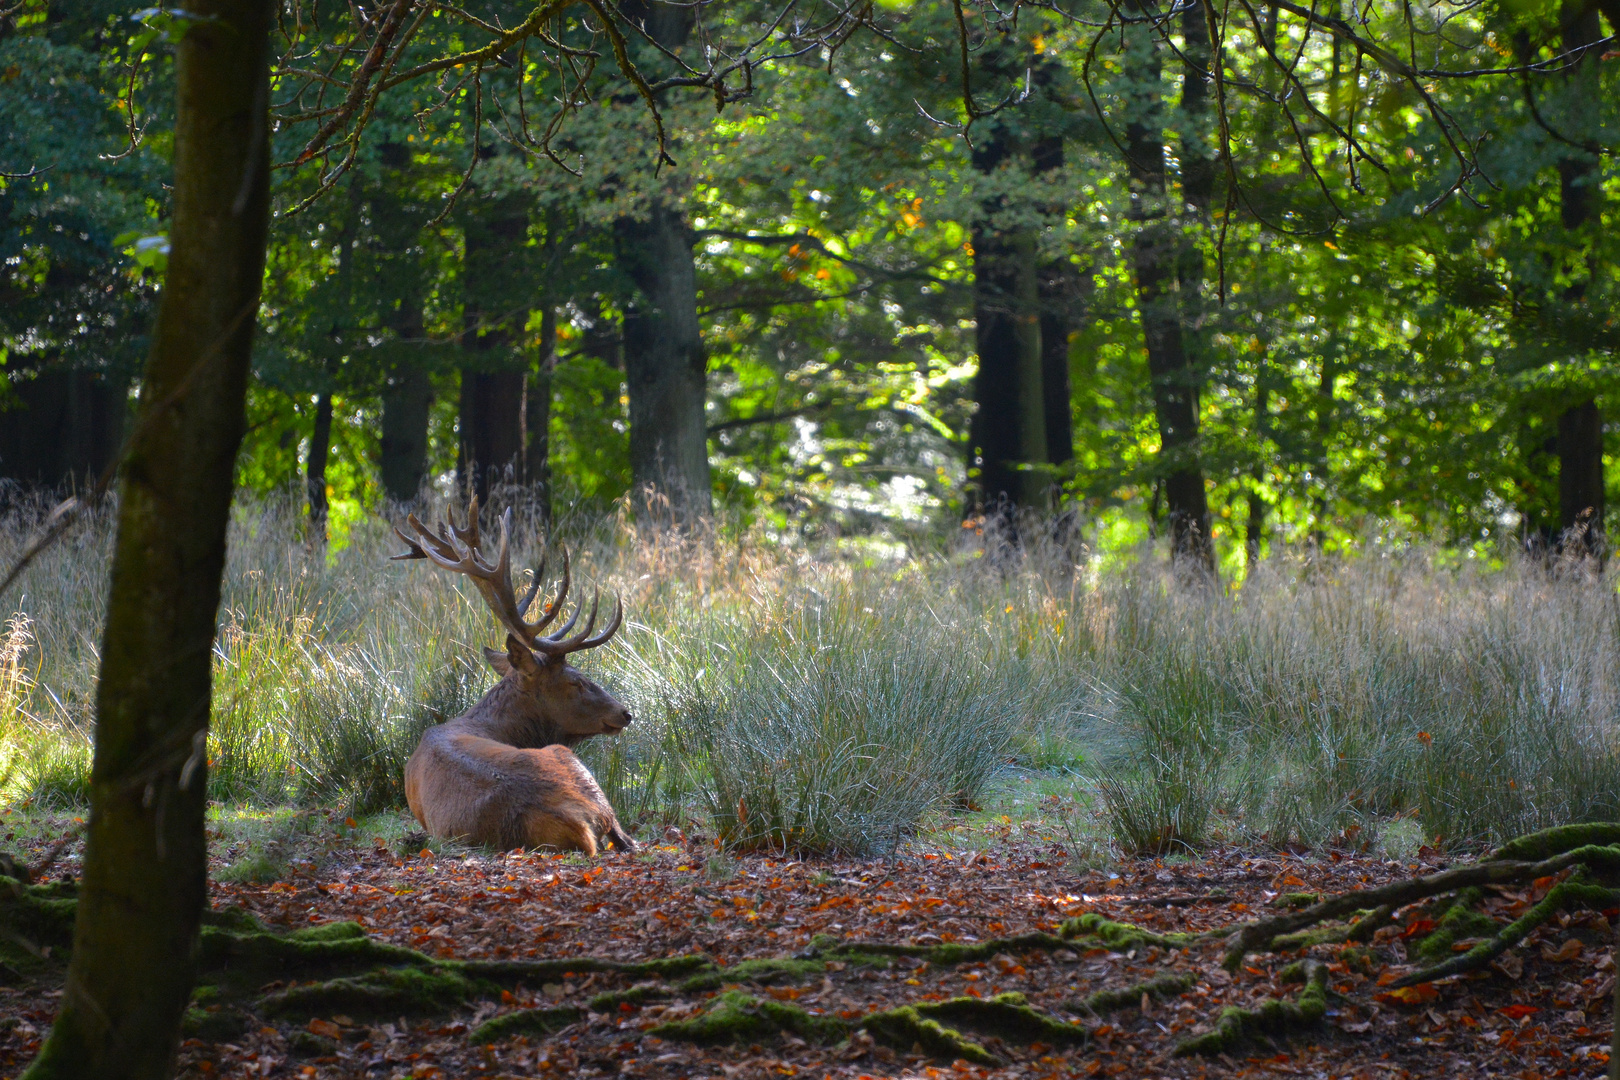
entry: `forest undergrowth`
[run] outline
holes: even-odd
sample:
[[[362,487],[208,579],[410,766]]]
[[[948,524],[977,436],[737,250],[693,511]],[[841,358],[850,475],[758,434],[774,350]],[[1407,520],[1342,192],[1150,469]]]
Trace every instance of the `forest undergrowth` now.
[[[564,523],[577,583],[624,597],[629,622],[611,647],[589,654],[583,666],[623,698],[638,719],[624,734],[582,748],[622,818],[654,836],[668,824],[706,828],[729,850],[877,856],[1004,808],[1010,779],[1041,797],[1014,800],[1082,861],[1238,845],[1286,850],[1416,841],[1445,849],[1473,848],[1554,824],[1620,818],[1620,655],[1613,645],[1620,618],[1612,582],[1513,561],[1487,567],[1418,545],[1371,543],[1358,555],[1317,561],[1284,554],[1261,563],[1241,584],[1177,584],[1148,551],[1101,560],[1037,523],[1015,548],[965,528],[957,538],[896,558],[893,546],[783,544],[725,533],[702,542],[641,542],[621,518]],[[401,549],[381,516],[358,522],[341,548],[312,553],[288,504],[242,504],[233,525],[216,655],[208,782],[224,807],[323,806],[357,818],[402,806],[402,766],[425,726],[458,715],[494,681],[478,650],[498,640],[494,622],[466,582],[388,557]],[[100,517],[44,553],[10,595],[0,654],[0,777],[10,806],[69,809],[82,802],[90,751],[93,684],[111,530]],[[16,514],[0,530],[0,556],[8,560],[26,540],[31,520]],[[536,565],[536,530],[519,526],[514,566]]]

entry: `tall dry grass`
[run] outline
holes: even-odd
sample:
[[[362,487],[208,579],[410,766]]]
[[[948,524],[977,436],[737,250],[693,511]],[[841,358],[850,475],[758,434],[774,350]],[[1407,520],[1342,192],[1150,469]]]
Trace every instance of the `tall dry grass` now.
[[[577,578],[624,595],[629,623],[612,645],[577,659],[629,703],[639,721],[618,738],[588,742],[582,752],[626,820],[702,818],[735,846],[863,853],[891,848],[932,817],[981,804],[1009,762],[1068,776],[1078,797],[1096,800],[1119,849],[1158,852],[1221,840],[1314,846],[1338,838],[1369,838],[1395,818],[1416,819],[1427,836],[1467,845],[1566,820],[1620,817],[1620,758],[1616,755],[1620,622],[1613,584],[1513,564],[1501,569],[1448,565],[1416,546],[1327,565],[1274,560],[1237,588],[1176,585],[1147,555],[1107,572],[1042,538],[986,556],[970,541],[901,559],[809,551],[756,539],[641,542],[620,519],[568,524]],[[210,778],[214,798],[261,804],[312,801],[369,810],[402,803],[401,768],[424,727],[462,711],[494,681],[478,651],[499,636],[471,586],[419,563],[388,563],[397,546],[381,518],[357,524],[344,550],[313,556],[300,541],[296,508],[267,503],[237,508],[216,654]],[[101,518],[48,552],[7,599],[12,619],[0,646],[0,772],[8,798],[72,804],[82,799],[89,755],[95,663],[111,529]],[[17,517],[0,529],[0,559],[19,547],[29,522]],[[534,565],[533,529],[522,529],[517,563]]]

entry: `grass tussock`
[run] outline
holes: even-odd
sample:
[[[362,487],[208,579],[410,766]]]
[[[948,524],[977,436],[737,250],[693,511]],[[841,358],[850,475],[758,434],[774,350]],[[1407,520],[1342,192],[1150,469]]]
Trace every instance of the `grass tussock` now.
[[[1445,566],[1421,548],[1315,566],[1276,559],[1233,588],[1177,585],[1147,558],[1104,571],[1057,542],[1031,541],[1017,554],[986,558],[973,545],[900,559],[735,541],[640,541],[621,519],[568,528],[577,578],[623,595],[630,621],[612,645],[576,658],[629,704],[638,721],[620,737],[590,741],[581,750],[626,822],[705,820],[732,848],[863,853],[886,851],[933,819],[985,803],[1009,762],[1066,780],[1078,804],[1096,805],[1116,851],[1164,854],[1225,840],[1293,847],[1424,839],[1471,845],[1563,822],[1620,817],[1620,656],[1614,583],[1524,567]],[[357,523],[343,549],[311,555],[289,507],[241,506],[234,522],[216,655],[209,777],[212,796],[231,805],[323,804],[357,817],[403,803],[402,766],[425,727],[459,714],[495,680],[478,652],[500,636],[471,586],[422,565],[388,563],[397,546],[380,518]],[[45,553],[10,596],[0,646],[0,782],[8,799],[52,806],[81,804],[89,762],[97,647],[112,529],[102,517]],[[0,523],[0,559],[20,549],[31,523],[21,515]],[[533,529],[522,529],[516,563],[534,565]]]

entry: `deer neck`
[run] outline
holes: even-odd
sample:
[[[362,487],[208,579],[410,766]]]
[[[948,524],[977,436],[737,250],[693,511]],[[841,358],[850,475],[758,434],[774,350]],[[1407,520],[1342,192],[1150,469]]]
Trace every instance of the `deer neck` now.
[[[535,748],[557,744],[572,747],[589,736],[565,733],[547,713],[542,703],[531,694],[524,692],[512,676],[508,676],[495,685],[466,713],[450,722],[461,730],[519,748]]]

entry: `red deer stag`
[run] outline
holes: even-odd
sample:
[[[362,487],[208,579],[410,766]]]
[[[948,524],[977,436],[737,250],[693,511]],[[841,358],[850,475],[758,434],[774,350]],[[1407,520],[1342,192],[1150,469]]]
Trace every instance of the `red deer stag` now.
[[[511,581],[508,542],[510,511],[502,519],[498,552],[493,564],[480,548],[477,497],[469,505],[466,527],[428,529],[413,514],[406,518],[416,537],[394,530],[411,549],[394,560],[427,559],[441,568],[469,576],[508,633],[504,652],[486,648],[485,656],[502,679],[463,715],[426,731],[406,767],[406,795],[413,814],[429,834],[507,849],[544,846],[580,850],[593,857],[604,840],[628,852],[636,849],[590,772],[568,748],[594,735],[619,731],[633,720],[629,712],[614,696],[568,664],[568,654],[605,644],[622,625],[622,606],[618,601],[606,627],[593,637],[600,595],[594,596],[584,630],[570,638],[584,605],[577,603],[572,618],[550,637],[540,633],[562,612],[571,582],[566,548],[556,597],[536,623],[524,619],[541,586],[544,560],[523,600],[516,599]]]

